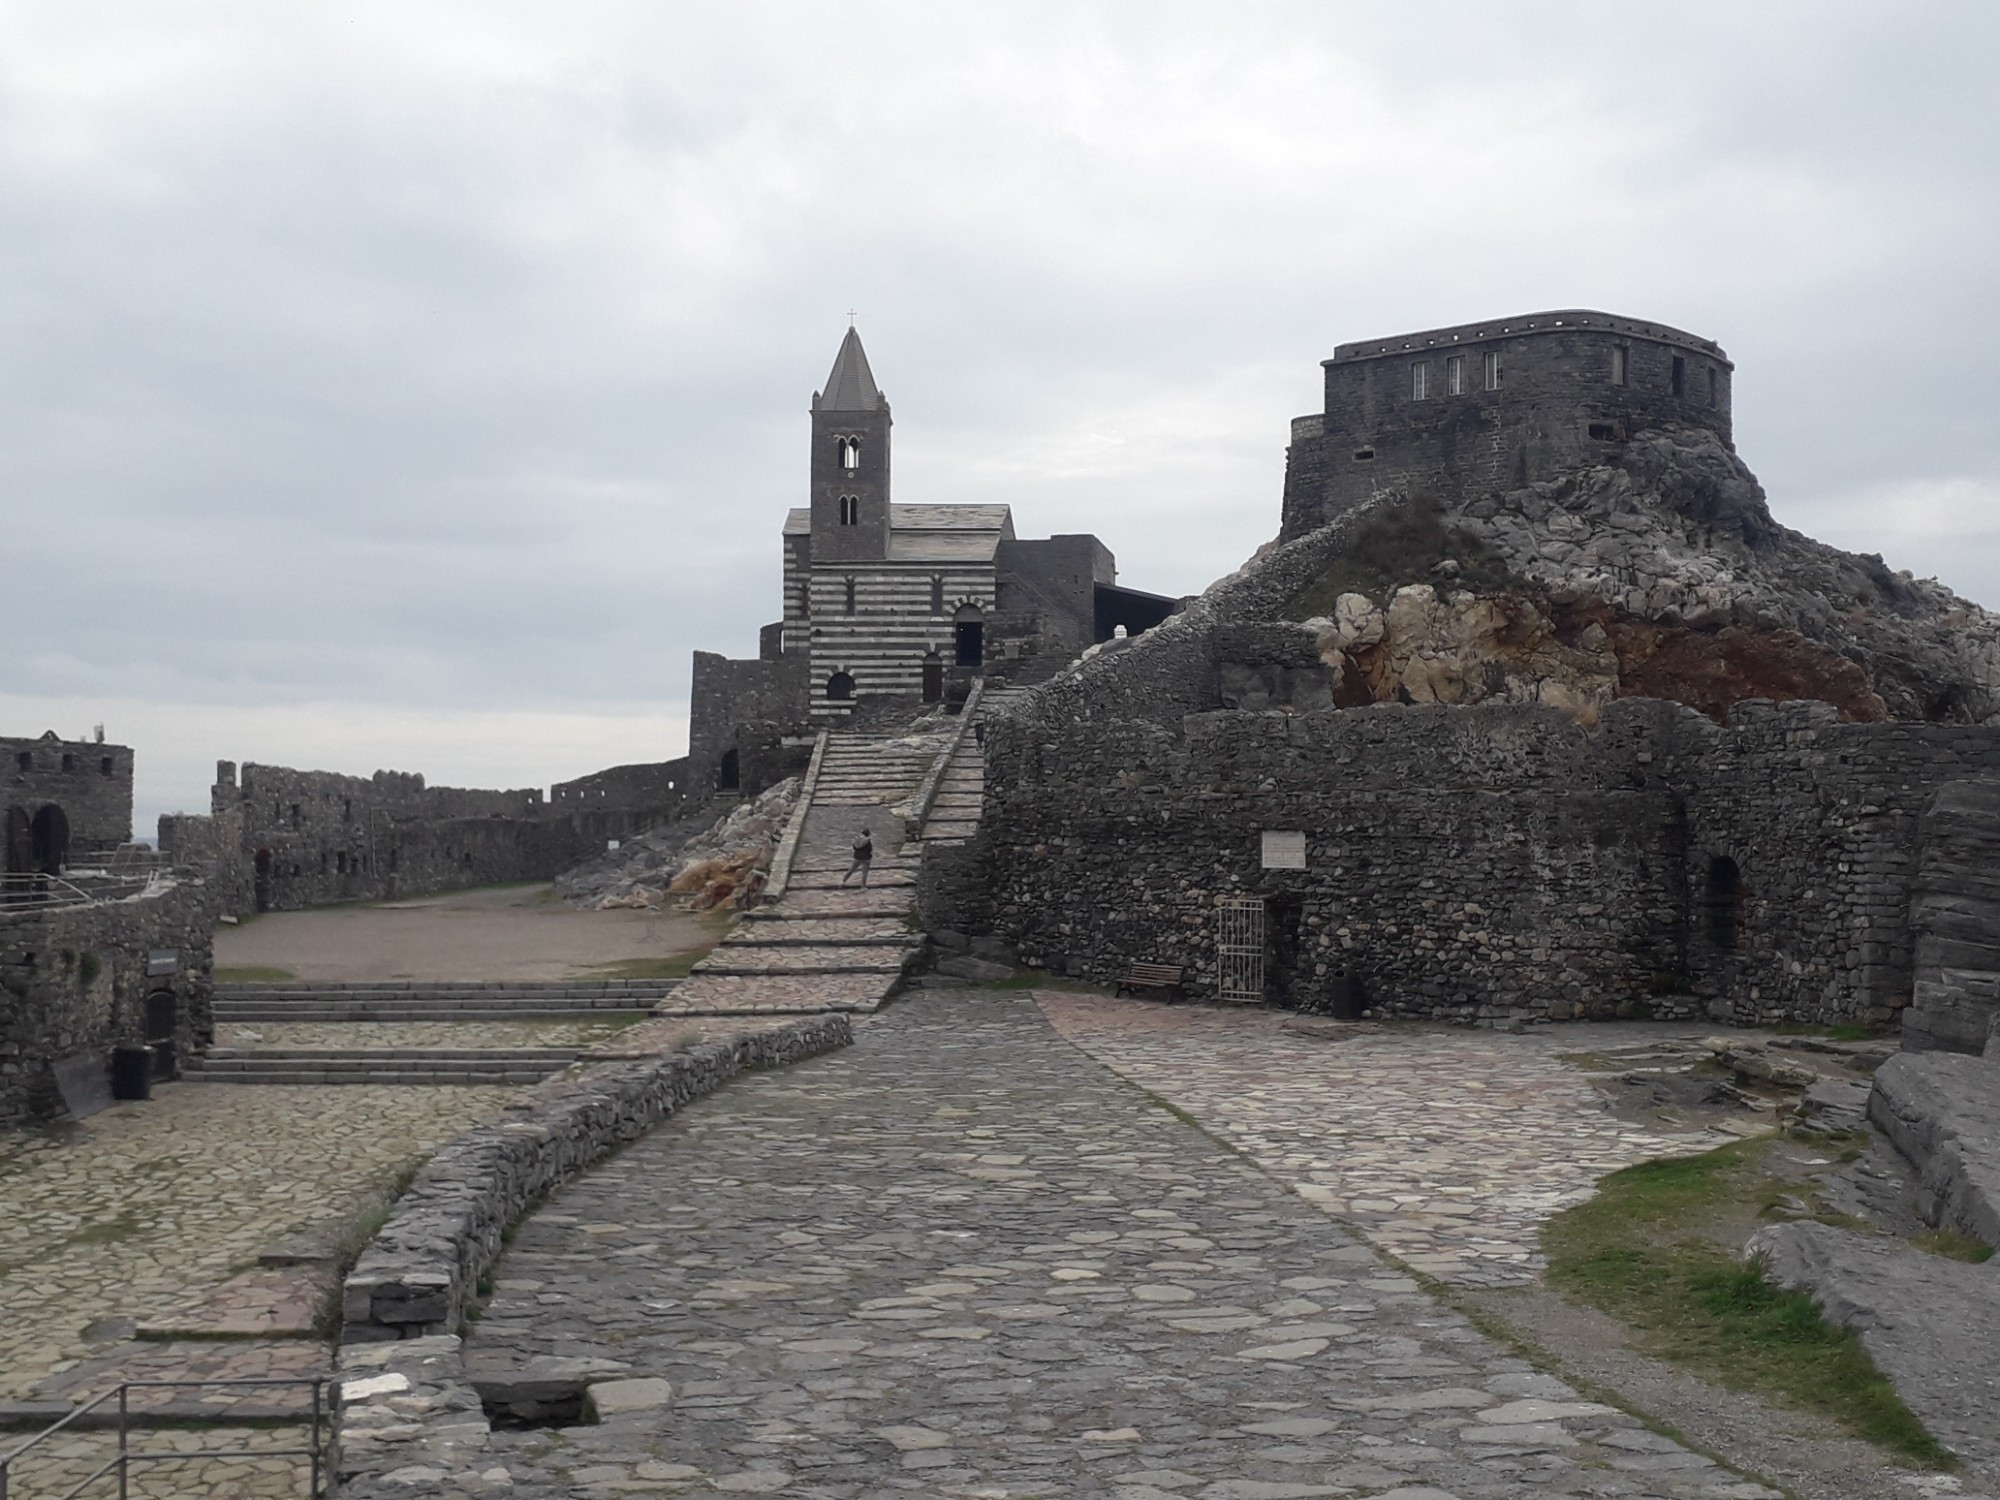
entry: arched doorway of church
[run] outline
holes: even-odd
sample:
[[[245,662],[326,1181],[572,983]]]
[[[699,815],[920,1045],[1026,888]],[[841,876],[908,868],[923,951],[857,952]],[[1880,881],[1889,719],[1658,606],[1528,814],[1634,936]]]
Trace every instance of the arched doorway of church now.
[[[855,680],[852,675],[844,671],[838,671],[831,675],[827,681],[825,692],[828,701],[839,702],[852,701],[855,690]]]
[[[47,875],[58,875],[68,860],[70,832],[66,813],[56,804],[46,804],[35,814],[30,826],[32,867]]]
[[[954,637],[956,666],[980,666],[983,662],[983,618],[978,606],[968,604],[960,607],[954,616]]]
[[[33,871],[33,846],[30,819],[25,809],[19,806],[9,806],[5,814],[5,874],[27,874]]]
[[[940,702],[943,696],[944,678],[944,664],[938,652],[931,651],[923,659],[921,669],[922,701],[927,704]]]

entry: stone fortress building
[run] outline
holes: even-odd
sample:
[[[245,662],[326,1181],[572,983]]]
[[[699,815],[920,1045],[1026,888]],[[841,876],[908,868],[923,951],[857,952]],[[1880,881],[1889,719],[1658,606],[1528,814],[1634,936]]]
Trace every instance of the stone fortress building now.
[[[1524,488],[1564,470],[1606,461],[1633,435],[1672,424],[1698,425],[1731,444],[1731,363],[1717,344],[1669,326],[1585,310],[1570,309],[1338,345],[1324,369],[1324,411],[1294,419],[1287,457],[1281,540],[1301,536],[1377,494],[1418,491],[1459,492]]]
[[[1326,363],[1324,412],[1293,423],[1280,541],[1152,632],[1082,662],[997,715],[986,736],[985,815],[969,843],[925,852],[924,912],[931,925],[997,933],[1036,965],[1107,983],[1138,960],[1184,965],[1195,993],[1226,994],[1254,960],[1254,993],[1298,1008],[1478,1020],[1705,1014],[1721,1021],[1901,1022],[1910,1045],[1980,1050],[2000,1001],[2000,618],[1938,586],[1781,527],[1730,442],[1730,362],[1718,345],[1657,323],[1571,309],[1342,345]]]
[[[739,662],[697,652],[691,697],[689,779],[694,784],[730,788],[763,784],[791,767],[817,728],[879,721],[961,698],[972,676],[1035,682],[1098,642],[1143,632],[1177,609],[1180,601],[1118,586],[1114,555],[1094,536],[1076,534],[1019,540],[1008,505],[899,504],[891,499],[891,407],[873,375],[858,333],[850,327],[810,411],[809,504],[790,510],[783,525],[783,618],[762,630],[759,659]]]
[[[101,737],[87,741],[66,741],[50,731],[37,738],[0,738],[0,815],[5,819],[4,873],[9,876],[56,875],[72,863],[86,863],[108,856],[132,838],[133,754],[129,747],[104,743]]]

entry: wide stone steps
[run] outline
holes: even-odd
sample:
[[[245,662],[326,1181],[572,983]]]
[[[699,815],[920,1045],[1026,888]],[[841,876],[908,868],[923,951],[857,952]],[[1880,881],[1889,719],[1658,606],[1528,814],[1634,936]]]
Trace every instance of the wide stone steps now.
[[[874,945],[767,945],[731,944],[719,947],[695,967],[693,976],[780,974],[900,974],[914,949],[908,946]]]
[[[189,1060],[182,1072],[188,1081],[251,1084],[494,1085],[538,1082],[568,1067],[578,1055],[577,1048],[488,1049],[470,1048],[343,1049],[274,1048],[270,1049],[213,1048],[206,1054]]]
[[[466,982],[231,983],[216,986],[214,1012],[217,1022],[352,1021],[483,1021],[574,1017],[596,1013],[638,1012],[651,1009],[678,980],[621,980]]]
[[[882,1006],[898,976],[882,974],[818,973],[806,975],[736,975],[706,974],[691,979],[655,1009],[657,1015],[801,1014],[834,1011],[869,1014]]]

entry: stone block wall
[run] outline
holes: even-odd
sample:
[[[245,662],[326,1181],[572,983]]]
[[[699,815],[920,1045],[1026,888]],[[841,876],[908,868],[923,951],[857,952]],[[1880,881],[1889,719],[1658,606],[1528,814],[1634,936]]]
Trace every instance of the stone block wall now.
[[[682,757],[669,761],[618,766],[552,786],[548,806],[550,816],[567,821],[581,837],[599,844],[610,839],[623,839],[683,816],[690,808],[689,758]]]
[[[62,1107],[53,1072],[54,1062],[80,1054],[108,1055],[114,1045],[144,1041],[147,996],[172,995],[176,1053],[182,1058],[212,1041],[212,893],[199,884],[181,881],[143,896],[69,907],[0,911],[0,1124],[15,1124],[60,1114]]]
[[[5,819],[0,865],[7,873],[25,873],[52,863],[74,863],[132,840],[133,752],[129,747],[93,741],[65,741],[50,733],[34,738],[0,737],[0,817]],[[61,859],[37,861],[37,853],[51,854],[52,829],[60,828]]]
[[[753,724],[779,727],[780,734],[806,738],[811,733],[807,720],[809,658],[796,652],[771,660],[734,661],[714,653],[694,652],[686,781],[691,795],[704,797],[722,789],[750,793],[763,789],[746,779],[743,747],[738,740],[739,727]]]

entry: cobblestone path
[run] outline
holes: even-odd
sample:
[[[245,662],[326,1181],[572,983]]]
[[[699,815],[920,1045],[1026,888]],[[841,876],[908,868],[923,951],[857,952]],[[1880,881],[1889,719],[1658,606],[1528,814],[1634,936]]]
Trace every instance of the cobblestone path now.
[[[1774,1497],[1529,1368],[1284,1187],[1064,1043],[1024,993],[964,993],[907,1000],[863,1028],[851,1050],[731,1084],[562,1192],[521,1228],[469,1350],[479,1362],[544,1354],[607,1360],[673,1382],[670,1408],[613,1416],[601,1425],[496,1435],[517,1497],[778,1493],[812,1497],[1112,1495],[1119,1500],[1266,1500],[1350,1494],[1409,1500],[1562,1494],[1661,1497]]]
[[[48,1378],[115,1351],[112,1343],[85,1338],[85,1328],[102,1318],[168,1318],[215,1289],[292,1231],[354,1211],[374,1179],[413,1153],[430,1151],[472,1124],[494,1116],[520,1092],[509,1088],[239,1087],[181,1082],[161,1088],[150,1102],[116,1105],[78,1124],[0,1137],[0,1398],[25,1397]],[[91,1391],[117,1382],[112,1374]]]
[[[1183,1006],[1041,990],[1036,1000],[1060,1033],[1120,1075],[1168,1100],[1240,1149],[1307,1200],[1357,1227],[1373,1242],[1424,1274],[1467,1285],[1503,1286],[1533,1281],[1541,1265],[1537,1235],[1543,1221],[1589,1196],[1598,1177],[1641,1160],[1706,1151],[1735,1137],[1649,1130],[1615,1117],[1580,1073],[1556,1055],[1660,1033],[1598,1024],[1511,1034],[1455,1028],[1315,1025],[1334,1039],[1299,1031],[1296,1019],[1276,1012]]]

